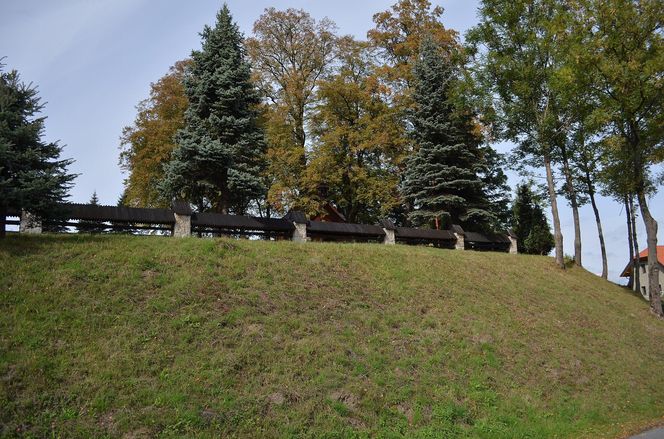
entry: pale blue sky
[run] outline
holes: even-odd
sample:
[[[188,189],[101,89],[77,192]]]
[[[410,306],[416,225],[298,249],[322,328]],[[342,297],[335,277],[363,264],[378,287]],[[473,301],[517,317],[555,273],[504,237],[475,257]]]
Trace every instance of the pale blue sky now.
[[[161,77],[174,62],[188,56],[191,50],[200,46],[199,33],[204,24],[212,24],[222,2],[215,0],[184,1],[180,0],[4,0],[0,5],[0,56],[6,56],[7,68],[17,68],[25,81],[31,81],[39,86],[40,94],[46,103],[46,139],[61,141],[65,146],[63,156],[77,160],[70,170],[80,174],[72,191],[72,201],[86,202],[95,189],[102,203],[115,204],[122,190],[123,176],[118,166],[119,138],[122,128],[131,123],[135,115],[135,105],[148,95],[149,83]],[[394,0],[336,1],[312,0],[229,0],[228,4],[242,31],[248,35],[254,22],[266,7],[273,6],[280,9],[291,7],[306,9],[316,18],[328,17],[336,22],[340,33],[364,38],[372,23],[372,15],[389,7]],[[611,278],[615,280],[627,261],[625,223],[621,206],[603,198],[600,202],[608,248]],[[462,33],[475,24],[478,1],[474,0],[433,1],[445,8],[443,19],[445,25]],[[581,210],[585,266],[597,274],[601,269],[594,218],[589,206]],[[571,214],[564,201],[560,200],[566,253],[573,253],[573,234]],[[658,194],[649,206],[664,229],[664,195]],[[510,172],[512,187],[521,179]],[[498,145],[498,149],[505,152],[510,145]],[[645,246],[645,236],[642,231],[641,242]]]

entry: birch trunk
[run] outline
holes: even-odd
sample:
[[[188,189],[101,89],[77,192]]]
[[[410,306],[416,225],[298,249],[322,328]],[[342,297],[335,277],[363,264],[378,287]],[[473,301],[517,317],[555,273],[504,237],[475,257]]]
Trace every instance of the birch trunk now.
[[[624,202],[626,217],[628,238],[629,252],[630,262],[632,266],[632,273],[633,273],[628,282],[628,287],[631,289],[635,289],[635,270],[637,266],[634,259],[634,248],[632,228],[631,215],[630,206],[629,201],[627,196],[624,197]]]
[[[648,254],[648,282],[651,308],[652,312],[661,317],[664,317],[664,313],[662,308],[659,284],[659,263],[657,257],[657,234],[658,226],[657,222],[652,216],[647,205],[647,202],[644,191],[640,189],[637,194],[640,208],[643,220],[646,230]]]
[[[563,269],[565,268],[564,262],[563,243],[563,236],[561,231],[555,186],[551,164],[551,160],[548,151],[544,156],[544,163],[546,171],[547,184],[552,213],[554,230],[555,252],[555,259],[557,264]]]
[[[563,172],[565,177],[567,189],[573,214],[574,234],[574,260],[576,265],[582,268],[582,250],[580,226],[579,211],[577,196],[574,186],[566,150],[561,147],[563,164]]]
[[[633,262],[634,282],[635,289],[638,294],[641,294],[640,273],[640,261],[639,254],[640,248],[639,248],[637,231],[636,224],[636,217],[634,204],[633,200],[633,196],[631,193],[629,196],[630,214],[631,228],[634,257]]]
[[[601,220],[598,208],[596,202],[595,197],[594,188],[591,181],[589,179],[588,185],[589,189],[588,193],[596,221],[597,228],[599,241],[601,250],[602,262],[602,272],[601,277],[607,280],[608,276],[608,265],[607,256],[602,226]]]

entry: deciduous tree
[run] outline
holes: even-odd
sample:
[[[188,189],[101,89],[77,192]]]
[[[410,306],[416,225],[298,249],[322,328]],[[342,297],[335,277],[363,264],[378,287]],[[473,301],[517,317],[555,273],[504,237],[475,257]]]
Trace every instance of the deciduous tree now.
[[[418,58],[421,45],[425,38],[430,38],[438,44],[444,54],[450,55],[459,49],[456,31],[444,27],[441,20],[444,11],[441,6],[432,7],[430,0],[399,0],[388,10],[377,13],[373,17],[375,27],[368,32],[367,36],[372,45],[379,50],[383,63],[381,68],[383,76],[392,87],[397,95],[408,92],[409,86],[413,78],[413,68]]]
[[[560,225],[552,162],[557,148],[565,139],[566,130],[570,122],[561,101],[557,78],[561,65],[558,42],[559,27],[564,5],[554,0],[518,0],[507,2],[499,0],[484,0],[480,7],[480,23],[469,32],[468,39],[475,51],[478,70],[481,79],[476,82],[486,87],[485,94],[493,98],[497,117],[497,124],[503,129],[498,132],[500,137],[517,143],[515,159],[523,165],[529,159],[529,165],[544,166],[553,220],[556,249],[556,263],[564,269],[563,250],[563,238]]]
[[[400,123],[397,112],[384,100],[385,88],[376,78],[373,54],[367,43],[344,37],[338,41],[337,66],[333,73],[320,82],[318,89],[318,104],[312,117],[314,137],[310,164],[307,171],[307,180],[313,193],[316,187],[325,186],[328,200],[317,200],[312,207],[319,209],[325,201],[333,201],[350,222],[375,223],[380,217],[387,216],[401,202],[397,188],[398,178],[395,162],[401,151]]]
[[[121,138],[120,166],[130,174],[124,181],[125,187],[124,195],[127,205],[139,207],[168,207],[172,200],[165,199],[160,192],[158,186],[163,178],[164,166],[169,160],[175,147],[175,135],[184,125],[184,116],[188,103],[183,84],[186,67],[191,64],[191,60],[177,61],[165,76],[150,85],[150,96],[137,105],[138,112],[133,125],[124,128]]]
[[[308,196],[304,190],[303,181],[307,160],[307,125],[311,105],[315,97],[317,82],[325,72],[334,56],[336,25],[327,18],[317,21],[304,11],[290,8],[284,11],[268,8],[254,24],[252,38],[248,39],[247,45],[255,70],[255,74],[269,105],[267,119],[269,167],[273,172],[269,198],[274,204],[284,209],[297,206],[299,198]]]
[[[652,166],[664,160],[664,85],[664,39],[662,32],[664,17],[661,12],[664,6],[662,0],[644,0],[636,2],[627,2],[619,0],[581,0],[575,4],[575,31],[585,36],[584,43],[574,55],[580,69],[585,69],[593,78],[592,89],[599,103],[597,110],[605,119],[612,132],[623,140],[619,145],[622,149],[633,179],[632,184],[633,192],[637,198],[647,237],[649,275],[648,280],[652,312],[660,316],[664,315],[661,304],[657,255],[657,222],[652,215],[648,203],[648,187],[652,184],[649,173]]]

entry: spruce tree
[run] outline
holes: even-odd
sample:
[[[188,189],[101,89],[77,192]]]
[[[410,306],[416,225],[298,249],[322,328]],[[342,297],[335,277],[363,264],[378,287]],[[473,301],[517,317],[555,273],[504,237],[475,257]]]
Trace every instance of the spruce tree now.
[[[513,230],[517,237],[517,244],[519,253],[531,254],[546,255],[552,250],[555,244],[550,228],[539,198],[531,189],[531,183],[523,183],[517,186],[516,196],[512,208],[513,220]]]
[[[105,232],[108,227],[104,222],[101,221],[87,220],[85,221],[79,221],[76,227],[79,233],[84,233],[97,234]],[[95,206],[99,206],[99,200],[95,189],[92,195],[88,204]]]
[[[61,147],[56,142],[45,143],[42,139],[45,117],[36,116],[43,108],[35,86],[21,82],[19,75],[15,70],[8,72],[3,71],[4,65],[0,64],[0,237],[5,237],[5,222],[8,209],[28,211],[45,219],[53,217],[57,212],[57,204],[65,199],[75,175],[68,174],[66,168],[73,160],[60,160]]]
[[[414,208],[409,217],[415,225],[432,225],[439,221],[444,228],[452,224],[459,224],[472,230],[487,230],[495,221],[495,217],[489,210],[489,203],[484,193],[481,174],[487,170],[480,153],[480,140],[474,132],[474,122],[471,113],[457,108],[452,96],[452,89],[458,73],[457,67],[441,53],[440,47],[431,39],[425,39],[420,50],[420,57],[414,66],[414,84],[413,99],[415,105],[409,116],[412,127],[411,134],[416,150],[408,159],[402,186],[404,195]]]
[[[228,7],[224,5],[217,15],[216,27],[205,26],[202,34],[202,50],[192,52],[192,64],[185,76],[185,90],[189,103],[185,116],[185,125],[175,137],[177,146],[165,168],[165,176],[160,188],[168,198],[182,197],[202,208],[223,212],[244,213],[251,202],[264,192],[262,173],[265,144],[263,133],[257,123],[257,105],[261,99],[251,79],[251,68],[246,59],[243,38],[237,26],[233,21]]]

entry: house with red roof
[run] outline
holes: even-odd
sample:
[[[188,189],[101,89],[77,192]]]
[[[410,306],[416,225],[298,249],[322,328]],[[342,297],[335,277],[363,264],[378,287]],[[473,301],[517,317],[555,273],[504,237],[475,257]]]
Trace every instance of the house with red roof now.
[[[639,253],[638,258],[638,265],[640,284],[640,293],[645,299],[649,300],[650,296],[648,281],[648,277],[649,271],[647,266],[648,252],[648,248]],[[659,290],[661,295],[662,290],[662,286],[664,283],[664,246],[657,246],[657,258],[659,265]],[[636,292],[636,286],[634,282],[633,269],[633,263],[630,261],[621,274],[621,277],[626,277],[630,278],[630,284]]]

